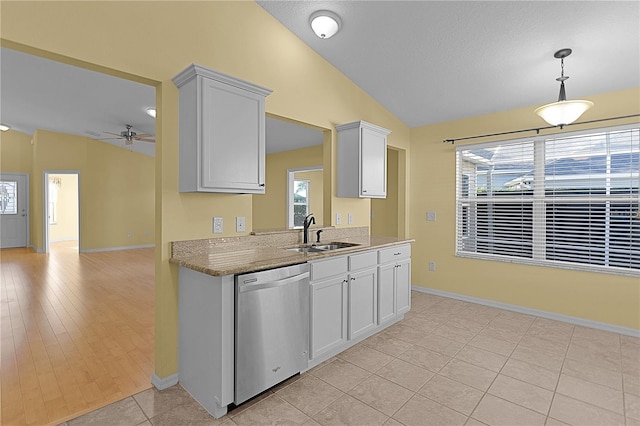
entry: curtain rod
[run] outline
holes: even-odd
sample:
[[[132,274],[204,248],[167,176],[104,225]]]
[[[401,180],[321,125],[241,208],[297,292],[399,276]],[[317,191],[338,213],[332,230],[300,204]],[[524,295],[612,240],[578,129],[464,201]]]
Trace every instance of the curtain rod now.
[[[621,119],[636,117],[640,117],[640,114],[633,114],[631,115],[621,116],[587,121],[562,125],[554,126],[550,126],[503,132],[489,134],[447,139],[443,140],[443,143],[449,143],[453,144],[457,141],[467,140],[487,137],[498,136],[521,133],[530,132],[535,131],[538,135],[541,130],[552,129],[558,127],[561,129],[566,126],[586,124]]]

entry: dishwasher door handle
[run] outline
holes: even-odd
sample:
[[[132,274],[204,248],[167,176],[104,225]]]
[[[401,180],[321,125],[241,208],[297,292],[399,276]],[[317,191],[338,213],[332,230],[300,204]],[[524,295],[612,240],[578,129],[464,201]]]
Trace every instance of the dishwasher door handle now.
[[[280,280],[272,281],[262,284],[254,284],[252,283],[239,285],[238,291],[241,293],[246,292],[263,289],[273,288],[282,286],[298,281],[305,279],[309,277],[309,272],[304,272],[304,273],[281,279]]]

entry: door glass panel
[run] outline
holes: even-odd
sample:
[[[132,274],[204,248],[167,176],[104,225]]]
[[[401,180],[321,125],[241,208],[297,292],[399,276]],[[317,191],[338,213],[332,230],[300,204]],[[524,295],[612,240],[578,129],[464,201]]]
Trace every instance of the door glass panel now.
[[[17,181],[0,181],[0,214],[6,214],[13,215],[17,214]]]

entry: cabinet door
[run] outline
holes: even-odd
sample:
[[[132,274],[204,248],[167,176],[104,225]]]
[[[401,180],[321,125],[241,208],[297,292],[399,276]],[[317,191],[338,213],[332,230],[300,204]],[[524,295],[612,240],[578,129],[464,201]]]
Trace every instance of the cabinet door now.
[[[201,112],[200,181],[201,189],[223,192],[244,192],[257,193],[264,192],[265,126],[264,97],[206,78],[201,78]]]
[[[397,262],[395,269],[396,286],[396,311],[398,315],[406,312],[410,310],[411,286],[410,282],[411,280],[411,270],[410,272],[411,263],[410,258],[402,261]]]
[[[382,324],[393,319],[396,314],[396,309],[395,290],[394,286],[396,266],[394,262],[390,264],[383,265],[378,268],[378,324]]]
[[[346,275],[338,277],[311,283],[310,320],[310,358],[312,359],[346,343],[347,339],[347,301]]]
[[[382,198],[386,198],[386,172],[387,168],[386,159],[386,135],[374,131],[365,127],[360,129],[361,133],[361,137],[360,141],[361,147],[361,156],[360,160],[361,168],[361,196],[365,197]]]
[[[377,326],[377,269],[376,267],[349,274],[349,281],[348,285],[349,289],[349,329],[348,338],[351,340],[369,331]]]

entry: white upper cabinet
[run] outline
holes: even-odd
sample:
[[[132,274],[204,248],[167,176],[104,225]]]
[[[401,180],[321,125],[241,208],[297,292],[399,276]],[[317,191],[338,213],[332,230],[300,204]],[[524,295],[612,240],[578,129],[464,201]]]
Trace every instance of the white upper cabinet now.
[[[386,198],[387,146],[387,136],[391,131],[364,121],[358,121],[338,126],[336,128],[338,132],[338,152],[337,159],[338,197],[367,198]]]
[[[173,81],[179,89],[179,192],[265,193],[265,99],[272,91],[254,84],[193,64],[174,77]]]

